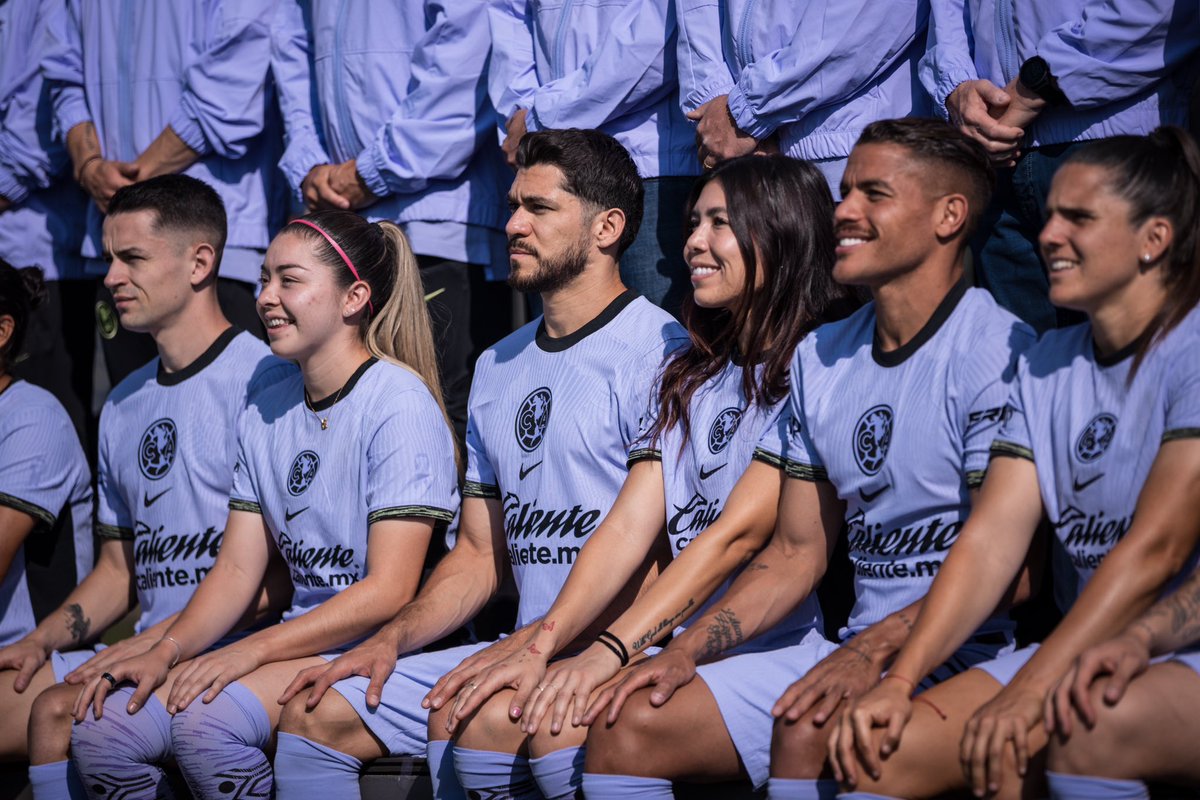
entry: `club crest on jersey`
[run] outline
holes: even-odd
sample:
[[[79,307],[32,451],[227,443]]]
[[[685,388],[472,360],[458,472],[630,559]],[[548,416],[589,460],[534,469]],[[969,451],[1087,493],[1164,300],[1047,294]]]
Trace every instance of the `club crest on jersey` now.
[[[313,451],[305,450],[296,457],[291,467],[288,478],[288,490],[291,495],[298,496],[309,488],[316,476],[319,466],[319,457]]]
[[[173,464],[176,455],[177,433],[175,423],[170,418],[160,418],[152,423],[144,433],[139,446],[139,466],[143,475],[151,480],[159,480],[167,474]]]
[[[855,459],[860,469],[867,475],[876,475],[883,466],[891,441],[894,417],[892,409],[886,405],[876,405],[861,416],[855,428],[853,442]]]
[[[1081,462],[1088,463],[1095,461],[1105,453],[1114,437],[1117,424],[1117,420],[1112,414],[1102,413],[1092,419],[1083,430],[1076,442],[1075,451],[1076,456]]]
[[[517,413],[515,423],[515,433],[518,444],[526,452],[531,452],[539,447],[542,442],[548,424],[552,402],[552,394],[550,388],[542,387],[530,393],[522,402]]]
[[[711,426],[708,438],[708,446],[711,453],[718,454],[725,450],[733,438],[739,425],[742,415],[741,409],[730,407],[721,411]]]

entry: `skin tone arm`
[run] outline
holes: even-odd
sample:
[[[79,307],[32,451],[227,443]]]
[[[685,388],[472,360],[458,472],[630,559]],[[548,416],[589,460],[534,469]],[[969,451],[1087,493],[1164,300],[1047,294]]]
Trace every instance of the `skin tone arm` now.
[[[182,141],[171,127],[167,125],[156,138],[138,157],[134,162],[137,172],[138,180],[144,180],[166,174],[176,174],[186,169],[198,160],[198,154]]]
[[[495,592],[504,574],[506,553],[502,508],[498,500],[468,497],[462,503],[462,521],[456,546],[438,564],[417,596],[373,636],[328,664],[301,671],[278,699],[283,705],[306,687],[312,686],[306,707],[314,708],[332,684],[353,674],[370,678],[366,699],[370,707],[379,705],[383,685],[394,669],[399,654],[412,651],[446,635],[474,617]],[[520,636],[507,638],[515,646],[524,640]]]
[[[93,199],[102,212],[106,211],[108,202],[116,190],[139,179],[137,164],[104,159],[93,123],[84,121],[71,128],[67,135],[66,146],[73,165],[75,179]]]
[[[355,158],[337,165],[325,164],[314,166],[302,182],[301,189],[307,211],[311,212],[324,209],[358,209],[371,205],[378,199],[368,187],[357,170]]]
[[[567,648],[612,603],[621,585],[631,577],[659,538],[666,513],[661,462],[648,461],[635,464],[614,506],[596,534],[589,539],[554,605],[534,630],[526,647],[480,678],[478,686],[462,689],[451,721],[463,719],[496,691],[506,686],[517,689],[510,713],[519,718],[546,671],[549,659]],[[637,653],[666,636],[674,627],[696,611],[736,568],[745,564],[760,550],[772,532],[783,473],[779,469],[753,461],[735,486],[719,519],[691,542],[641,597],[607,628],[625,643],[630,653]],[[562,683],[570,690],[555,690],[564,703],[573,695],[581,698],[575,717],[582,715],[582,705],[593,688],[616,674],[620,663],[604,645],[592,644],[576,661],[588,674]],[[551,698],[542,691],[526,725],[533,733]],[[459,676],[448,675],[441,700],[463,683]]]

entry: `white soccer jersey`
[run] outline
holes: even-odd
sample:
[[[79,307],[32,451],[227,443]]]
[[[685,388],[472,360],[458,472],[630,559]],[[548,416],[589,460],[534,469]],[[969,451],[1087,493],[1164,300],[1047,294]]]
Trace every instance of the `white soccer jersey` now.
[[[30,633],[41,619],[59,606],[74,585],[78,584],[92,568],[94,556],[93,539],[91,474],[74,427],[58,400],[48,392],[18,379],[0,393],[0,504],[22,512],[35,519],[35,526],[14,555],[7,572],[0,580],[0,647],[11,643]]]
[[[792,372],[792,415],[785,445],[778,443],[778,434],[765,437],[761,451],[764,458],[784,458],[790,477],[830,481],[847,505],[846,525],[857,600],[843,635],[855,633],[924,596],[969,512],[969,489],[982,483],[991,443],[1004,417],[1017,356],[1035,340],[1031,329],[995,304],[988,292],[958,284],[942,302],[924,328],[902,348],[884,353],[876,343],[874,304],[868,304],[846,319],[820,327],[800,343]],[[985,632],[1010,626],[997,618],[980,629]]]
[[[1010,401],[1013,411],[992,445],[993,454],[1028,458],[1035,462],[1043,505],[1082,588],[1104,558],[1129,530],[1138,498],[1161,444],[1169,440],[1200,437],[1200,310],[1193,310],[1178,326],[1149,350],[1131,381],[1134,345],[1105,359],[1095,355],[1090,323],[1050,332],[1021,358]]]
[[[609,510],[627,474],[627,454],[636,439],[654,378],[665,355],[683,344],[687,336],[670,315],[629,291],[612,302],[599,316],[569,336],[556,339],[547,336],[540,318],[526,325],[485,352],[478,361],[471,393],[467,434],[468,464],[464,495],[501,499],[509,554],[520,596],[518,626],[544,615],[558,594],[579,550]]]
[[[459,506],[452,434],[437,404],[423,380],[403,366],[369,359],[357,370],[338,396],[307,407],[302,377],[298,372],[255,395],[241,421],[237,467],[229,508],[261,514],[289,568],[294,589],[292,608],[283,615],[286,620],[305,613],[366,575],[369,527],[376,521],[394,518],[423,518],[449,523]],[[328,419],[328,429],[322,429],[320,417]]]
[[[174,373],[164,372],[157,357],[131,374],[110,392],[100,419],[97,530],[101,537],[133,540],[136,589],[142,612],[136,627],[140,631],[183,609],[203,576],[211,569],[222,539],[228,513],[227,506],[234,475],[237,422],[251,394],[296,369],[271,355],[266,345],[248,333],[230,327],[192,364]]]
[[[748,405],[742,386],[744,366],[730,361],[720,372],[695,391],[690,402],[690,436],[685,441],[681,424],[677,424],[663,434],[660,441],[650,441],[647,436],[657,413],[658,388],[652,392],[650,405],[642,426],[642,434],[630,452],[630,463],[646,459],[662,461],[666,507],[666,527],[673,557],[677,557],[684,547],[717,520],[731,491],[749,464],[756,447],[766,430],[775,428],[788,403],[787,396],[770,406]],[[775,626],[736,650],[769,649],[795,643],[809,630],[823,624],[817,597],[812,596]],[[680,631],[717,601],[728,586],[728,581],[704,606],[692,614]]]

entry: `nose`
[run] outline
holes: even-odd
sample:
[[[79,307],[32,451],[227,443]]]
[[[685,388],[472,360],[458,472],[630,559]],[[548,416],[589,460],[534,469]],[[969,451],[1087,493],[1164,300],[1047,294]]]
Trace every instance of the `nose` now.
[[[510,238],[514,236],[527,235],[531,232],[531,228],[527,214],[522,208],[518,207],[512,213],[506,225],[505,229],[506,235]]]
[[[103,280],[103,284],[110,292],[125,282],[126,278],[124,269],[119,260],[115,258],[109,262],[107,271]]]
[[[859,198],[857,192],[851,191],[845,194],[840,202],[835,205],[834,216],[834,221],[835,227],[839,224],[845,222],[851,222],[861,218],[861,209],[859,206]]]
[[[707,241],[703,233],[703,223],[697,223],[692,229],[685,240],[684,247],[684,256],[686,260],[696,254],[707,250]]]
[[[1061,217],[1051,214],[1047,219],[1038,237],[1039,245],[1043,252],[1053,247],[1063,244],[1065,240],[1065,232]]]

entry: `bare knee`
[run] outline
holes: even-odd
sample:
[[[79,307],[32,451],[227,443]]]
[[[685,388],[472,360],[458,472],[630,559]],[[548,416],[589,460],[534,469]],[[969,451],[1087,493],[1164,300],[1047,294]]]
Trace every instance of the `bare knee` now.
[[[1095,714],[1095,725],[1090,727],[1072,708],[1071,736],[1065,739],[1058,735],[1051,736],[1047,764],[1051,771],[1082,775],[1101,775],[1109,777],[1137,777],[1122,774],[1124,765],[1132,758],[1139,761],[1137,745],[1141,728],[1150,720],[1138,711],[1136,702],[1128,697],[1112,706],[1102,697],[1108,681],[1103,680],[1095,682],[1090,689],[1090,698]]]
[[[306,704],[310,693],[304,691],[292,698],[284,707],[281,713],[278,730],[292,735],[299,736],[319,744],[336,749],[349,731],[351,723],[358,723],[357,716],[352,720],[340,712],[335,702],[326,702],[330,698],[325,698],[312,710],[307,709]]]
[[[509,715],[512,692],[500,692],[490,698],[470,716],[458,723],[455,739],[456,744],[468,749],[527,754],[527,736],[521,731],[519,722]],[[434,723],[431,715],[431,729]]]
[[[669,733],[661,729],[667,715],[662,709],[652,706],[649,701],[650,690],[642,689],[631,695],[624,705],[616,722],[609,726],[604,718],[598,719],[588,731],[586,769],[590,772],[613,774],[635,774],[635,768],[643,770],[656,759],[650,757]]]
[[[827,761],[827,743],[829,732],[828,724],[818,725],[814,720],[810,712],[794,722],[782,718],[775,720],[772,734],[770,772],[773,777],[814,780],[828,774]]]
[[[57,684],[40,693],[34,700],[30,712],[28,729],[29,733],[29,756],[32,764],[51,763],[67,759],[71,734],[73,706],[80,691],[79,687],[65,684]]]

